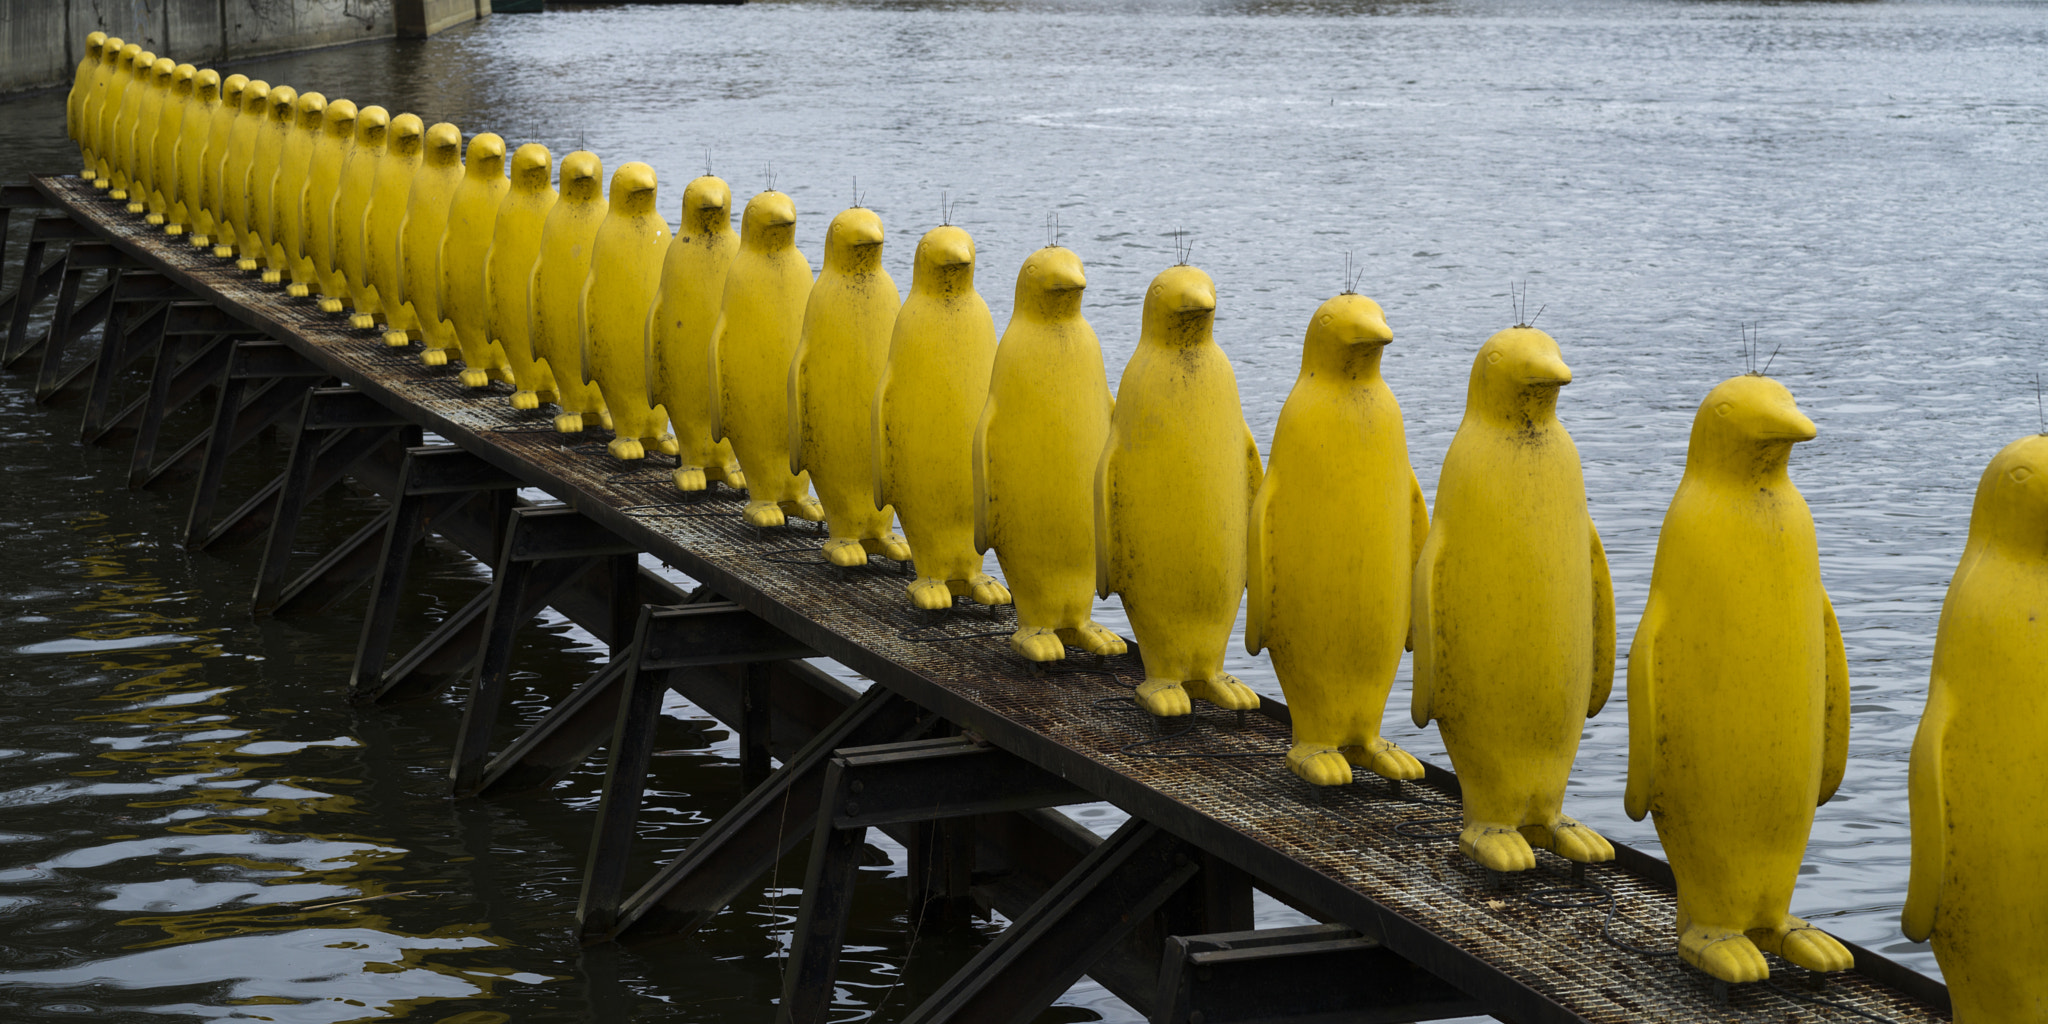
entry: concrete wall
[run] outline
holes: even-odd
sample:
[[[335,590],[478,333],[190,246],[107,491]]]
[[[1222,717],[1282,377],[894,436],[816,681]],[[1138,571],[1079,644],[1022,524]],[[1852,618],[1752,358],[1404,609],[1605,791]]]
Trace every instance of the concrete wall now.
[[[217,62],[405,35],[424,36],[489,14],[490,0],[0,0],[0,93],[68,84],[83,53],[85,36],[96,29],[185,63]]]

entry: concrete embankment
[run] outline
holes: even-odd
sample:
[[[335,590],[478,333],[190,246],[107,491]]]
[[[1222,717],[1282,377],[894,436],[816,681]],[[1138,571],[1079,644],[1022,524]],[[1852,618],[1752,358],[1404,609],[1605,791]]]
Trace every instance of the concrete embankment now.
[[[189,62],[232,60],[400,36],[424,36],[488,15],[491,0],[0,0],[0,94],[68,85],[84,52],[86,35],[98,29],[162,55]]]

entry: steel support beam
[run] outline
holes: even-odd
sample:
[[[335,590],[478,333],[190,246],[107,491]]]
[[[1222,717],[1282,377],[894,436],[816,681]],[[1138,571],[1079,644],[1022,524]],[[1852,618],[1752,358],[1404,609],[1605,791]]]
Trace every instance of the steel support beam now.
[[[287,594],[286,573],[301,518],[310,499],[325,491],[358,463],[395,442],[417,447],[420,431],[403,417],[387,410],[354,388],[315,388],[307,393],[299,430],[277,496],[251,602],[252,615],[261,618],[278,612]],[[353,551],[367,549],[369,537],[381,536],[381,517],[357,536]],[[354,587],[335,577],[321,593],[336,597]],[[309,579],[322,579],[316,571]],[[354,579],[358,584],[365,572]]]
[[[280,342],[261,340],[236,343],[220,389],[213,424],[203,435],[198,460],[198,480],[188,512],[182,539],[188,548],[200,548],[211,530],[211,520],[228,457],[296,407],[303,409],[304,395],[327,373]],[[259,386],[253,395],[249,393],[252,384]]]
[[[1454,987],[1345,925],[1320,925],[1171,937],[1167,940],[1158,993],[1149,1021],[1153,1024],[1389,1024],[1483,1015],[1485,1008]]]

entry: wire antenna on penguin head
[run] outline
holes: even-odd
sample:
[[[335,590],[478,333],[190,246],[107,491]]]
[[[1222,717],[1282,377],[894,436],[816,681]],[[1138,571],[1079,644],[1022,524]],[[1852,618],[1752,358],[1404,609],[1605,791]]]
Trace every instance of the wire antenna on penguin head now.
[[[776,186],[777,174],[771,163],[765,163],[763,168],[766,190],[771,192],[776,191]]]
[[[1510,287],[1511,306],[1516,320],[1515,327],[1519,329],[1533,329],[1534,323],[1547,308],[1547,304],[1541,306],[1533,316],[1525,316],[1528,284],[1525,278],[1518,288],[1511,280]]]
[[[1058,211],[1050,211],[1046,217],[1046,222],[1049,247],[1059,247],[1061,243],[1062,229]]]
[[[1759,376],[1767,376],[1768,372],[1778,353],[1782,348],[1782,341],[1774,347],[1772,355],[1766,359],[1761,370],[1757,372]]]
[[[1345,255],[1344,288],[1340,294],[1347,295],[1355,294],[1355,284],[1352,271],[1353,265],[1353,250],[1346,249]]]
[[[1185,229],[1176,228],[1174,234],[1176,253],[1176,266],[1188,265],[1191,257],[1194,242]]]
[[[1755,370],[1755,363],[1753,354],[1750,327],[1746,322],[1738,322],[1744,369],[1745,374],[1753,374]]]
[[[858,187],[857,175],[852,178],[853,194],[852,208],[864,208],[864,194]]]
[[[704,163],[705,169],[704,173],[706,177],[714,176],[712,169],[711,147],[707,146],[704,149]]]
[[[2048,436],[2048,409],[2044,409],[2041,378],[2040,374],[2036,372],[2034,379],[2037,401],[2037,417],[2039,422],[2041,435]]]

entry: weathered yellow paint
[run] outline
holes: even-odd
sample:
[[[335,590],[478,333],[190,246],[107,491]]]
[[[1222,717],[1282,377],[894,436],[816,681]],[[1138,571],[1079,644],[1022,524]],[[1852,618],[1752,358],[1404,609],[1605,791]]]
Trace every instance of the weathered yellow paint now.
[[[117,37],[111,37],[102,48],[100,69],[96,71],[91,93],[83,106],[86,122],[87,141],[92,148],[93,158],[90,165],[90,176],[96,189],[110,188],[110,153],[107,148],[108,128],[119,99],[119,88],[124,77],[127,60],[122,53],[129,44]]]
[[[403,249],[403,303],[409,307],[424,348],[419,358],[424,366],[446,365],[449,351],[457,347],[452,325],[446,320],[441,299],[442,277],[442,245],[453,195],[463,178],[460,131],[454,124],[439,122],[427,129],[422,141],[422,159],[413,177],[400,242]]]
[[[128,55],[129,64],[128,85],[123,94],[122,105],[115,124],[114,154],[117,160],[116,173],[110,198],[127,201],[126,209],[131,213],[143,213],[144,186],[140,178],[138,146],[143,111],[155,90],[155,54],[137,46],[131,54],[125,46],[123,52]]]
[[[350,327],[359,330],[375,329],[378,299],[368,277],[368,222],[378,164],[383,158],[388,138],[390,115],[384,107],[373,105],[362,108],[355,119],[355,136],[344,161],[334,213],[332,250],[339,294],[347,297],[351,311]]]
[[[1624,806],[1632,819],[1651,813],[1677,882],[1679,955],[1713,977],[1734,983],[1764,980],[1770,971],[1759,949],[1820,972],[1849,969],[1853,958],[1836,940],[1787,912],[1817,805],[1833,797],[1846,766],[1849,692],[1845,653],[1834,613],[1820,577],[1815,531],[1808,507],[1786,471],[1791,447],[1815,437],[1815,428],[1781,383],[1747,373],[1724,382],[1707,394],[1695,417],[1683,476],[1664,519],[1647,603],[1629,655],[1629,768]]]
[[[276,243],[281,213],[278,209],[278,181],[286,140],[295,131],[297,94],[291,86],[278,86],[269,91],[268,109],[257,138],[251,186],[254,209],[249,247],[244,248],[244,263],[253,257],[261,269],[263,283],[278,283],[283,270],[282,249]],[[258,269],[254,265],[242,269]]]
[[[92,93],[94,77],[101,65],[103,48],[108,39],[104,32],[95,31],[88,34],[84,54],[75,70],[72,88],[67,95],[66,116],[67,136],[80,145],[82,171],[80,177],[94,178],[94,160],[88,132],[85,105]]]
[[[592,241],[608,210],[602,190],[602,164],[594,154],[580,150],[567,155],[560,164],[560,194],[545,218],[531,290],[532,312],[529,331],[534,357],[546,366],[556,385],[559,413],[554,421],[557,432],[576,433],[583,431],[588,416],[600,424],[609,420],[600,392],[584,384],[581,375],[585,330],[580,301],[589,273]]]
[[[181,234],[185,230],[182,222],[172,217],[177,198],[177,151],[196,67],[189,64],[175,64],[155,115],[157,121],[148,155],[149,163],[144,176],[150,185],[145,222],[153,226],[163,226],[168,234]]]
[[[199,173],[200,204],[213,222],[209,240],[216,258],[233,258],[237,231],[228,219],[229,208],[225,191],[227,159],[230,151],[234,123],[241,113],[242,94],[250,82],[246,75],[233,74],[220,82],[218,102],[212,106],[206,143]]]
[[[873,407],[900,301],[895,283],[881,263],[885,235],[880,217],[867,208],[853,207],[838,214],[827,227],[822,269],[806,303],[798,347],[789,366],[790,472],[808,472],[824,510],[829,536],[822,549],[830,563],[847,567],[865,565],[874,553],[902,562],[912,555],[905,539],[893,531],[894,511],[875,503]]]
[[[679,465],[672,478],[679,491],[704,491],[711,482],[722,482],[733,489],[745,489],[747,483],[729,443],[712,437],[710,336],[720,310],[727,274],[740,242],[731,225],[731,194],[726,182],[709,175],[696,178],[686,187],[682,201],[681,226],[664,257],[659,296],[649,318],[650,400],[666,409],[678,447]]]
[[[254,235],[254,219],[256,207],[253,185],[258,141],[263,132],[269,107],[269,84],[261,80],[252,80],[242,91],[241,108],[231,128],[228,151],[222,170],[222,189],[227,221],[232,231],[230,238],[237,261],[236,268],[248,272],[257,268]]]
[[[369,210],[366,215],[366,242],[367,273],[385,330],[384,340],[387,347],[405,347],[419,328],[410,308],[403,302],[405,270],[404,230],[413,182],[422,161],[425,130],[424,120],[408,112],[393,117],[386,134],[386,146],[376,166]]]
[[[338,99],[327,104],[319,132],[314,141],[305,198],[303,253],[313,275],[310,283],[316,289],[319,311],[326,313],[341,313],[347,289],[339,278],[335,258],[335,219],[346,161],[353,145],[358,111],[353,101]]]
[[[534,266],[540,253],[542,231],[548,214],[559,196],[551,181],[552,157],[546,146],[528,142],[513,153],[509,189],[498,206],[485,272],[488,304],[486,328],[488,336],[508,365],[516,391],[508,400],[514,409],[531,410],[556,399],[555,383],[546,366],[535,359],[529,334],[531,286]]]
[[[203,190],[205,161],[215,113],[221,105],[219,74],[211,69],[201,69],[194,74],[186,102],[175,155],[176,171],[176,197],[172,205],[172,218],[182,226],[190,244],[196,247],[209,246],[214,228],[213,217],[206,207]]]
[[[96,120],[98,165],[95,187],[109,189],[109,199],[125,200],[127,176],[123,163],[122,150],[129,118],[135,109],[130,96],[140,97],[129,88],[135,81],[135,60],[142,50],[138,44],[124,42],[118,49],[111,47],[110,67],[105,96],[100,103]]]
[[[1355,763],[1391,780],[1422,777],[1421,763],[1380,734],[1380,722],[1409,632],[1412,568],[1429,529],[1427,509],[1409,458],[1400,406],[1381,374],[1381,357],[1392,336],[1380,306],[1366,296],[1345,292],[1320,305],[1307,328],[1300,372],[1279,416],[1264,480],[1252,507],[1247,558],[1248,600],[1246,647],[1252,654],[1267,648],[1292,715],[1293,741],[1285,762],[1292,772],[1314,786],[1347,785]]]
[[[1956,1024],[2000,1024],[2048,1020],[2048,975],[2042,971],[2042,936],[2048,933],[2048,890],[2042,887],[2040,852],[2048,847],[2048,819],[2038,813],[2048,795],[2048,624],[2048,433],[2014,440],[1994,457],[1980,478],[1965,548],[1944,602],[1936,639],[1928,700],[1912,750],[1909,787],[1912,833],[1911,877],[1901,923],[1908,939],[1932,942],[1951,996]]]
[[[968,231],[946,224],[926,233],[915,250],[910,294],[897,316],[874,406],[874,503],[894,506],[912,550],[917,576],[907,588],[912,605],[923,610],[947,610],[959,595],[990,606],[1010,604],[1010,591],[983,570],[984,555],[974,542],[973,442],[975,426],[986,403],[997,342],[991,313],[974,286],[976,247]]]
[[[644,458],[648,447],[669,449],[674,442],[664,436],[665,413],[650,406],[646,323],[658,293],[663,262],[672,235],[657,209],[657,182],[654,170],[647,164],[634,162],[620,166],[612,177],[608,211],[593,239],[590,271],[581,300],[586,332],[584,358],[580,368],[583,383],[598,390],[611,417],[615,436],[606,449],[613,458],[630,461]]]
[[[745,475],[750,498],[743,515],[755,527],[781,526],[789,515],[815,522],[824,518],[823,509],[809,493],[808,475],[790,473],[788,373],[801,333],[803,315],[813,281],[810,265],[794,245],[795,209],[788,195],[770,190],[753,197],[743,213],[741,243],[728,272],[719,315],[711,335],[712,437],[729,440]]]
[[[1186,715],[1197,697],[1231,710],[1258,708],[1259,696],[1221,668],[1244,591],[1249,508],[1264,478],[1256,443],[1243,417],[1234,371],[1212,335],[1216,303],[1215,286],[1206,273],[1181,263],[1155,276],[1144,297],[1140,340],[1123,374],[1094,486],[1097,594],[1121,594],[1147,676],[1135,691],[1138,702],[1155,716]]]
[[[486,267],[500,203],[511,187],[504,168],[506,149],[503,137],[487,132],[473,136],[467,150],[463,174],[452,195],[440,248],[441,310],[452,327],[465,366],[459,378],[464,387],[483,388],[493,380],[512,380],[510,369],[488,334],[488,317]]]
[[[976,426],[971,458],[975,548],[995,551],[1016,604],[1018,628],[1009,640],[1012,651],[1036,663],[1063,659],[1069,643],[1101,656],[1126,653],[1125,640],[1093,621],[1095,554],[1092,489],[1095,469],[1107,439],[1113,406],[1099,340],[1080,309],[1087,278],[1078,255],[1063,247],[1046,247],[1028,257],[1018,271],[1012,317],[994,354],[987,399]]]
[[[273,240],[282,269],[290,278],[285,292],[292,297],[309,297],[318,278],[307,250],[311,190],[315,149],[325,129],[327,101],[322,93],[308,92],[298,95],[292,128],[285,137],[280,157],[279,172],[274,185],[278,235]],[[324,197],[331,202],[331,193]]]

